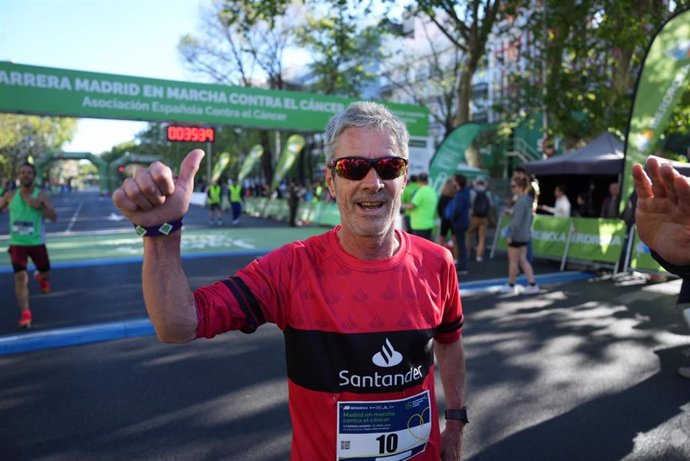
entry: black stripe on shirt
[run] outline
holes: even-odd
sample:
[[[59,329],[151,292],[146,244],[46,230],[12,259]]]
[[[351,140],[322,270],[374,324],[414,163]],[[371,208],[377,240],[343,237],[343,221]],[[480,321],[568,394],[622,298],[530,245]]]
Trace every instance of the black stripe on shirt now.
[[[289,326],[284,330],[288,376],[292,382],[307,389],[332,393],[346,392],[361,393],[381,393],[401,391],[420,384],[428,375],[433,363],[433,343],[432,330],[417,330],[359,333],[342,333],[296,329]]]
[[[266,322],[262,312],[258,301],[244,282],[238,276],[232,276],[222,281],[231,291],[237,301],[240,308],[247,318],[248,326],[239,330],[245,333],[252,333],[261,325]]]
[[[464,318],[461,314],[458,318],[448,323],[442,324],[436,328],[436,332],[442,334],[451,333],[457,330],[461,329],[464,323]]]

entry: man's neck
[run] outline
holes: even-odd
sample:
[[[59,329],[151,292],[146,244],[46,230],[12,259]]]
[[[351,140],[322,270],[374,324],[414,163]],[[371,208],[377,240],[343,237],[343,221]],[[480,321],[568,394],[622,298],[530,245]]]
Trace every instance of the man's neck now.
[[[391,229],[386,235],[374,237],[349,238],[343,232],[342,227],[337,234],[339,243],[345,252],[359,259],[366,260],[382,260],[390,258],[397,252],[400,247],[400,241],[395,229]]]

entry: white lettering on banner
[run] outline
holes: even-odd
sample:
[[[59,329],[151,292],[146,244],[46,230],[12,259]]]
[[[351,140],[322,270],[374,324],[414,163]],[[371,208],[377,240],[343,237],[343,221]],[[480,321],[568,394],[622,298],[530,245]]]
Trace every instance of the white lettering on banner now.
[[[126,110],[144,112],[150,111],[150,105],[136,100],[120,100],[116,98],[106,99],[101,99],[85,96],[82,102],[82,107],[101,108],[119,110]]]
[[[342,103],[332,102],[319,101],[312,99],[306,99],[299,102],[300,109],[304,110],[317,112],[336,113],[343,111],[345,107]]]
[[[622,246],[622,240],[620,236],[608,235],[589,234],[579,233],[574,233],[573,238],[570,242],[577,244],[617,246]]]
[[[172,99],[200,102],[227,103],[227,99],[226,95],[223,91],[219,91],[200,89],[191,89],[172,87],[167,87],[166,92],[167,98]]]
[[[82,91],[105,94],[136,96],[140,94],[140,88],[138,84],[132,83],[124,83],[116,81],[100,80],[94,80],[86,78],[76,78],[75,83],[75,90]]]
[[[162,104],[158,102],[154,101],[152,104],[153,113],[154,112],[166,114],[178,114],[199,115],[203,115],[203,110],[198,106],[189,105],[185,104]]]
[[[261,120],[268,120],[285,121],[287,118],[287,114],[281,113],[275,113],[267,112],[260,110],[253,110],[253,118]]]
[[[42,74],[35,74],[27,72],[19,72],[13,71],[8,74],[6,71],[0,71],[0,84],[16,86],[24,86],[28,87],[52,89],[65,90],[71,90],[72,88],[70,81],[67,77],[60,77],[52,75]]]
[[[678,70],[668,89],[664,95],[655,113],[650,128],[657,129],[665,115],[669,111],[670,107],[682,85],[685,81],[687,75],[690,68],[690,64],[684,66]]]
[[[293,110],[297,110],[298,109],[296,101],[292,98],[284,98],[283,100],[284,108]]]
[[[206,106],[204,110],[205,115],[232,118],[240,118],[240,113],[238,110],[230,108],[218,108],[210,106]]]
[[[151,98],[164,98],[164,87],[160,86],[145,84],[143,87],[143,96]]]
[[[532,230],[532,239],[539,241],[548,241],[557,242],[555,241],[566,242],[567,238],[566,234],[561,232],[550,231]]]
[[[229,100],[230,104],[255,106],[275,108],[282,108],[282,100],[280,97],[276,97],[265,95],[257,95],[238,93],[229,93]]]

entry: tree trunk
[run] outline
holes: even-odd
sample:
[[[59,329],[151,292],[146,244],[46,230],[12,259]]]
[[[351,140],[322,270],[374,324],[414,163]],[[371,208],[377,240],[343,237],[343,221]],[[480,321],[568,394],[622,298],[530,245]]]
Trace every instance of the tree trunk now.
[[[467,67],[463,70],[458,86],[458,107],[454,119],[454,126],[457,127],[466,122],[470,121],[470,105],[472,98],[472,81],[473,71]]]
[[[263,146],[264,153],[261,158],[261,163],[265,181],[267,185],[270,185],[273,177],[273,157],[270,139],[270,131],[261,130],[259,133],[260,144]]]

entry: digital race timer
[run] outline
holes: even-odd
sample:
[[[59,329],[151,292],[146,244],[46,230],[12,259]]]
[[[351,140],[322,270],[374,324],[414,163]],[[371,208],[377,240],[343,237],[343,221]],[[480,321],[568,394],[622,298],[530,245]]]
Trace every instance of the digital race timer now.
[[[179,142],[213,142],[215,137],[215,130],[212,128],[169,125],[167,129],[167,137],[168,141]]]

